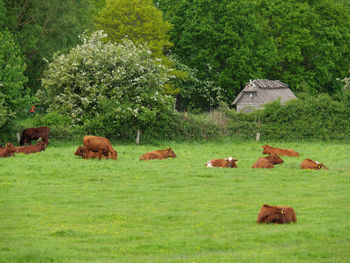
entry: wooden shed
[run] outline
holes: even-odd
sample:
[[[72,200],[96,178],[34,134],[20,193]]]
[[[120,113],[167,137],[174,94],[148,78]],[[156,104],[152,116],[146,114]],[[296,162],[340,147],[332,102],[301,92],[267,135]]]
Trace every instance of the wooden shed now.
[[[274,80],[256,79],[248,82],[245,87],[238,95],[232,104],[236,106],[236,111],[250,112],[256,109],[263,108],[263,104],[269,103],[274,101],[280,98],[281,103],[283,104],[287,101],[293,99],[297,99],[293,92],[289,89],[288,85],[278,80]]]

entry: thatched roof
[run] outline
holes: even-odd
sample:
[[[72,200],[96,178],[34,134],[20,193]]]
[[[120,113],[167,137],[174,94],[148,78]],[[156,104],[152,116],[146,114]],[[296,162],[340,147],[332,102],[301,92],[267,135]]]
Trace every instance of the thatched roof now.
[[[252,80],[248,82],[243,90],[241,91],[231,105],[238,105],[240,102],[240,100],[244,94],[256,94],[260,99],[261,104],[269,103],[280,98],[282,105],[286,101],[297,98],[296,97],[293,92],[289,89],[288,85],[278,80],[271,80],[259,79],[255,80]]]

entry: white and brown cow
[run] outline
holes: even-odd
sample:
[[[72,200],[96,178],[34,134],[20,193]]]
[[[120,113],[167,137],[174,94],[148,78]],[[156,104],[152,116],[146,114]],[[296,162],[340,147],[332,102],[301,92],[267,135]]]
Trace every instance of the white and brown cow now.
[[[214,159],[206,163],[206,167],[218,167],[223,168],[221,167],[228,168],[237,168],[236,162],[239,160],[232,158],[234,157],[227,157],[229,158],[221,159]]]

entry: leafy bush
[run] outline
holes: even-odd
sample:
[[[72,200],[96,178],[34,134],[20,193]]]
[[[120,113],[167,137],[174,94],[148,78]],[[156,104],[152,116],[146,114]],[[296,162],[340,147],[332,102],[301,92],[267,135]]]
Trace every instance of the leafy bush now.
[[[107,36],[100,31],[94,33],[88,38],[83,37],[83,43],[74,48],[66,55],[55,55],[44,76],[42,83],[43,89],[36,94],[42,104],[47,105],[49,114],[55,112],[70,118],[71,127],[83,126],[88,133],[113,138],[128,138],[135,136],[136,130],[147,131],[153,126],[156,130],[159,119],[165,119],[164,116],[173,112],[173,98],[162,94],[162,86],[167,80],[167,69],[160,64],[158,60],[151,57],[151,52],[145,47],[140,45],[136,46],[129,40],[125,38],[121,44],[102,41]]]
[[[261,133],[262,138],[266,140],[333,140],[341,140],[350,138],[350,110],[345,100],[339,101],[332,98],[326,94],[321,94],[315,97],[310,96],[303,99],[293,100],[288,102],[283,106],[277,101],[266,105],[264,109],[255,111],[247,114],[241,113],[229,113],[230,117],[228,128],[232,135],[242,138],[254,138],[257,132]]]
[[[16,116],[21,114],[28,105],[29,101],[29,90],[25,89],[24,85],[27,81],[27,80],[23,73],[26,66],[22,60],[19,49],[16,44],[10,32],[6,31],[0,31],[0,134],[4,134],[8,127],[2,127],[11,125],[12,121]]]

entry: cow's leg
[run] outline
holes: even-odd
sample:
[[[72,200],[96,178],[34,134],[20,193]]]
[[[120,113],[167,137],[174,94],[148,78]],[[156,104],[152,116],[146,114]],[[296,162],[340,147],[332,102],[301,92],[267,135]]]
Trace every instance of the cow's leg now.
[[[104,151],[100,150],[98,151],[99,155],[99,160],[101,160],[101,159],[103,152]]]

